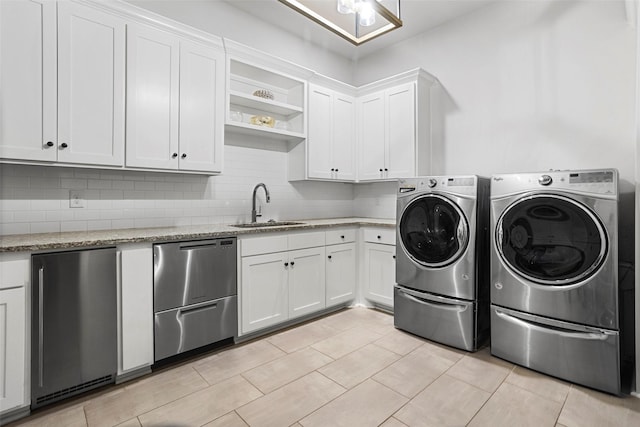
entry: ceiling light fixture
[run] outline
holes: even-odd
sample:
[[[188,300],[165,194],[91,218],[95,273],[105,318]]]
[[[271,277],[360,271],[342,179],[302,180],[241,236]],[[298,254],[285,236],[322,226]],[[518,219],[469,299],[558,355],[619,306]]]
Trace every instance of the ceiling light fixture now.
[[[402,22],[400,18],[400,0],[278,0],[286,5],[352,43],[356,46],[402,26]]]

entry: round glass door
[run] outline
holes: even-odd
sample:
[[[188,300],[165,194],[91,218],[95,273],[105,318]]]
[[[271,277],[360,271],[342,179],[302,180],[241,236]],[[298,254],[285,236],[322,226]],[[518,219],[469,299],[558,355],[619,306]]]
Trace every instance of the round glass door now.
[[[552,195],[540,195],[521,199],[512,204],[499,219],[496,230],[496,239],[498,250],[503,260],[515,272],[525,278],[544,285],[564,285],[578,282],[594,274],[603,262],[607,249],[607,239],[601,223],[590,209],[576,201],[562,196]]]
[[[467,222],[458,206],[442,196],[430,194],[415,199],[407,205],[402,214],[399,226],[400,239],[405,250],[415,262],[428,267],[442,267],[454,262],[465,251],[468,241],[468,226]]]

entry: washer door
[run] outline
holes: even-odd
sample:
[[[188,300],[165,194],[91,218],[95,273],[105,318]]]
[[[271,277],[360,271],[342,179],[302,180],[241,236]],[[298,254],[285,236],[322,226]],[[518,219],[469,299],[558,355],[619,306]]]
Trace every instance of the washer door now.
[[[509,268],[522,277],[538,284],[550,286],[567,285],[585,280],[597,272],[603,261],[607,252],[607,237],[600,221],[589,208],[572,199],[557,195],[534,195],[516,201],[506,209],[498,221],[496,229],[496,242],[499,255]]]
[[[458,206],[445,197],[433,193],[418,197],[409,203],[402,213],[399,226],[399,236],[404,250],[413,261],[423,266],[434,268],[446,266],[457,260],[465,250],[468,244],[469,228],[467,220]]]

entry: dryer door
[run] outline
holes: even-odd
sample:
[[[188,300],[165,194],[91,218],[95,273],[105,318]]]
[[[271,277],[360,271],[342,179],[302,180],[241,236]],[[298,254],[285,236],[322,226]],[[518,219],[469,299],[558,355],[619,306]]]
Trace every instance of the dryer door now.
[[[524,278],[541,285],[552,286],[567,285],[585,280],[597,272],[605,257],[607,250],[607,237],[599,220],[589,208],[576,201],[560,195],[537,195],[518,200],[507,208],[497,223],[496,232],[497,249],[504,263],[514,272]]]
[[[466,249],[469,239],[469,224],[460,208],[454,203],[445,197],[437,194],[426,194],[411,201],[402,212],[399,224],[399,238],[404,250],[413,262],[425,267],[434,268],[444,267],[456,261]]]

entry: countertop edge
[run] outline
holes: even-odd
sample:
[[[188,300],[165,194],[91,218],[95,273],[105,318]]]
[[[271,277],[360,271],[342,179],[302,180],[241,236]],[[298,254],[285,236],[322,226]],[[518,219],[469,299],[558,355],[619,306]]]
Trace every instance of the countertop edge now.
[[[218,224],[198,226],[127,229],[108,230],[84,232],[49,233],[0,236],[0,253],[33,252],[52,250],[99,247],[131,244],[154,243],[224,237],[239,237],[267,233],[301,231],[322,228],[330,228],[356,226],[395,227],[395,220],[368,218],[336,218],[332,219],[296,220],[302,224],[269,227],[245,228],[238,228],[230,224]]]

